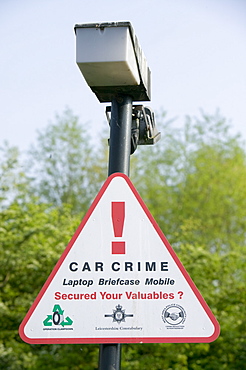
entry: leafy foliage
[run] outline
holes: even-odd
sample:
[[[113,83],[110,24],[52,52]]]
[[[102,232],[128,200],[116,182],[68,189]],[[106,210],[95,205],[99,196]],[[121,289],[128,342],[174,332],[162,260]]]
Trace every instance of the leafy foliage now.
[[[246,173],[245,150],[240,137],[231,135],[226,120],[218,113],[212,116],[202,113],[200,118],[187,117],[184,127],[174,130],[164,116],[159,118],[163,140],[153,147],[139,147],[132,160],[131,178],[151,212],[170,241],[184,265],[220,323],[222,333],[215,342],[199,344],[147,344],[123,345],[122,369],[185,370],[243,369],[246,360],[245,343],[245,253],[246,231],[246,190],[245,183]],[[55,264],[80,221],[80,215],[86,211],[106,176],[107,141],[94,151],[84,127],[79,124],[77,117],[67,110],[38,135],[38,143],[29,151],[28,170],[25,174],[17,150],[6,145],[2,150],[3,156],[0,166],[1,185],[0,268],[0,368],[13,370],[24,369],[40,370],[45,369],[96,369],[98,365],[98,345],[29,345],[22,342],[18,335],[18,326]]]
[[[2,147],[0,147],[0,152],[1,156],[0,163],[0,209],[1,209],[9,205],[14,199],[18,197],[19,201],[22,198],[26,198],[29,183],[19,159],[20,155],[19,151],[17,147],[10,147],[8,143],[4,142]]]
[[[81,212],[81,209],[87,209],[90,201],[93,197],[99,185],[102,181],[101,175],[102,171],[97,171],[100,164],[99,158],[90,142],[90,138],[85,125],[81,125],[77,116],[76,117],[68,108],[62,116],[56,115],[56,122],[49,125],[42,131],[38,133],[37,145],[32,147],[29,153],[30,159],[28,164],[29,174],[33,179],[33,192],[40,196],[43,201],[49,202],[59,207],[63,204],[70,204],[72,208],[73,213]]]

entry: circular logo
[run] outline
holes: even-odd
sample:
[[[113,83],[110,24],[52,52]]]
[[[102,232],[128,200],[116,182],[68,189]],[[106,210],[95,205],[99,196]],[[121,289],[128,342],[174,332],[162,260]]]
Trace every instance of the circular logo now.
[[[176,326],[184,323],[184,322],[186,318],[186,313],[184,309],[184,308],[177,304],[174,304],[166,306],[162,312],[162,318],[165,323]]]
[[[117,311],[114,311],[113,316],[114,320],[118,322],[120,322],[124,320],[124,311],[119,310],[115,310]]]

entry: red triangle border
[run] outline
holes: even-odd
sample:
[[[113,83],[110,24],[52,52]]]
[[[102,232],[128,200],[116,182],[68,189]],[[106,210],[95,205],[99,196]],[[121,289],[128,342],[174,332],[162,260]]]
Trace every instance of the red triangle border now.
[[[115,173],[108,177],[96,197],[77,229],[51,273],[22,322],[19,328],[19,334],[22,340],[31,344],[69,344],[116,343],[208,343],[216,340],[220,332],[220,327],[218,322],[207,304],[195,285],[191,278],[178,258],[176,254],[158,225],[134,186],[128,177],[121,173]],[[24,330],[26,325],[56,274],[75,242],[106,190],[111,182],[115,177],[120,177],[124,178],[147,216],[175,262],[198,300],[214,326],[214,332],[212,336],[208,337],[155,337],[141,337],[119,338],[40,338],[30,338],[25,335]]]

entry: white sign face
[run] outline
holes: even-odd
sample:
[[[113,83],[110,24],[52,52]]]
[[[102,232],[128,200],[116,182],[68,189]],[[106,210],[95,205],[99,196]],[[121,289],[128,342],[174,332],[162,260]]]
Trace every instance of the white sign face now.
[[[189,276],[127,176],[118,173],[110,176],[103,186],[76,232],[39,294],[20,327],[20,337],[28,343],[142,343],[187,342],[211,342],[219,336],[219,324]]]

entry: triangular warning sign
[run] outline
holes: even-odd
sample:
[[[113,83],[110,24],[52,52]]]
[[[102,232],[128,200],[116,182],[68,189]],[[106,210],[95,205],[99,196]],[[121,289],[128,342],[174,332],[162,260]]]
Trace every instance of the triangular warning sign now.
[[[188,342],[211,342],[219,336],[219,324],[153,218],[128,177],[118,173],[110,176],[106,181],[35,301],[22,323],[20,327],[20,337],[28,343],[141,343]]]

